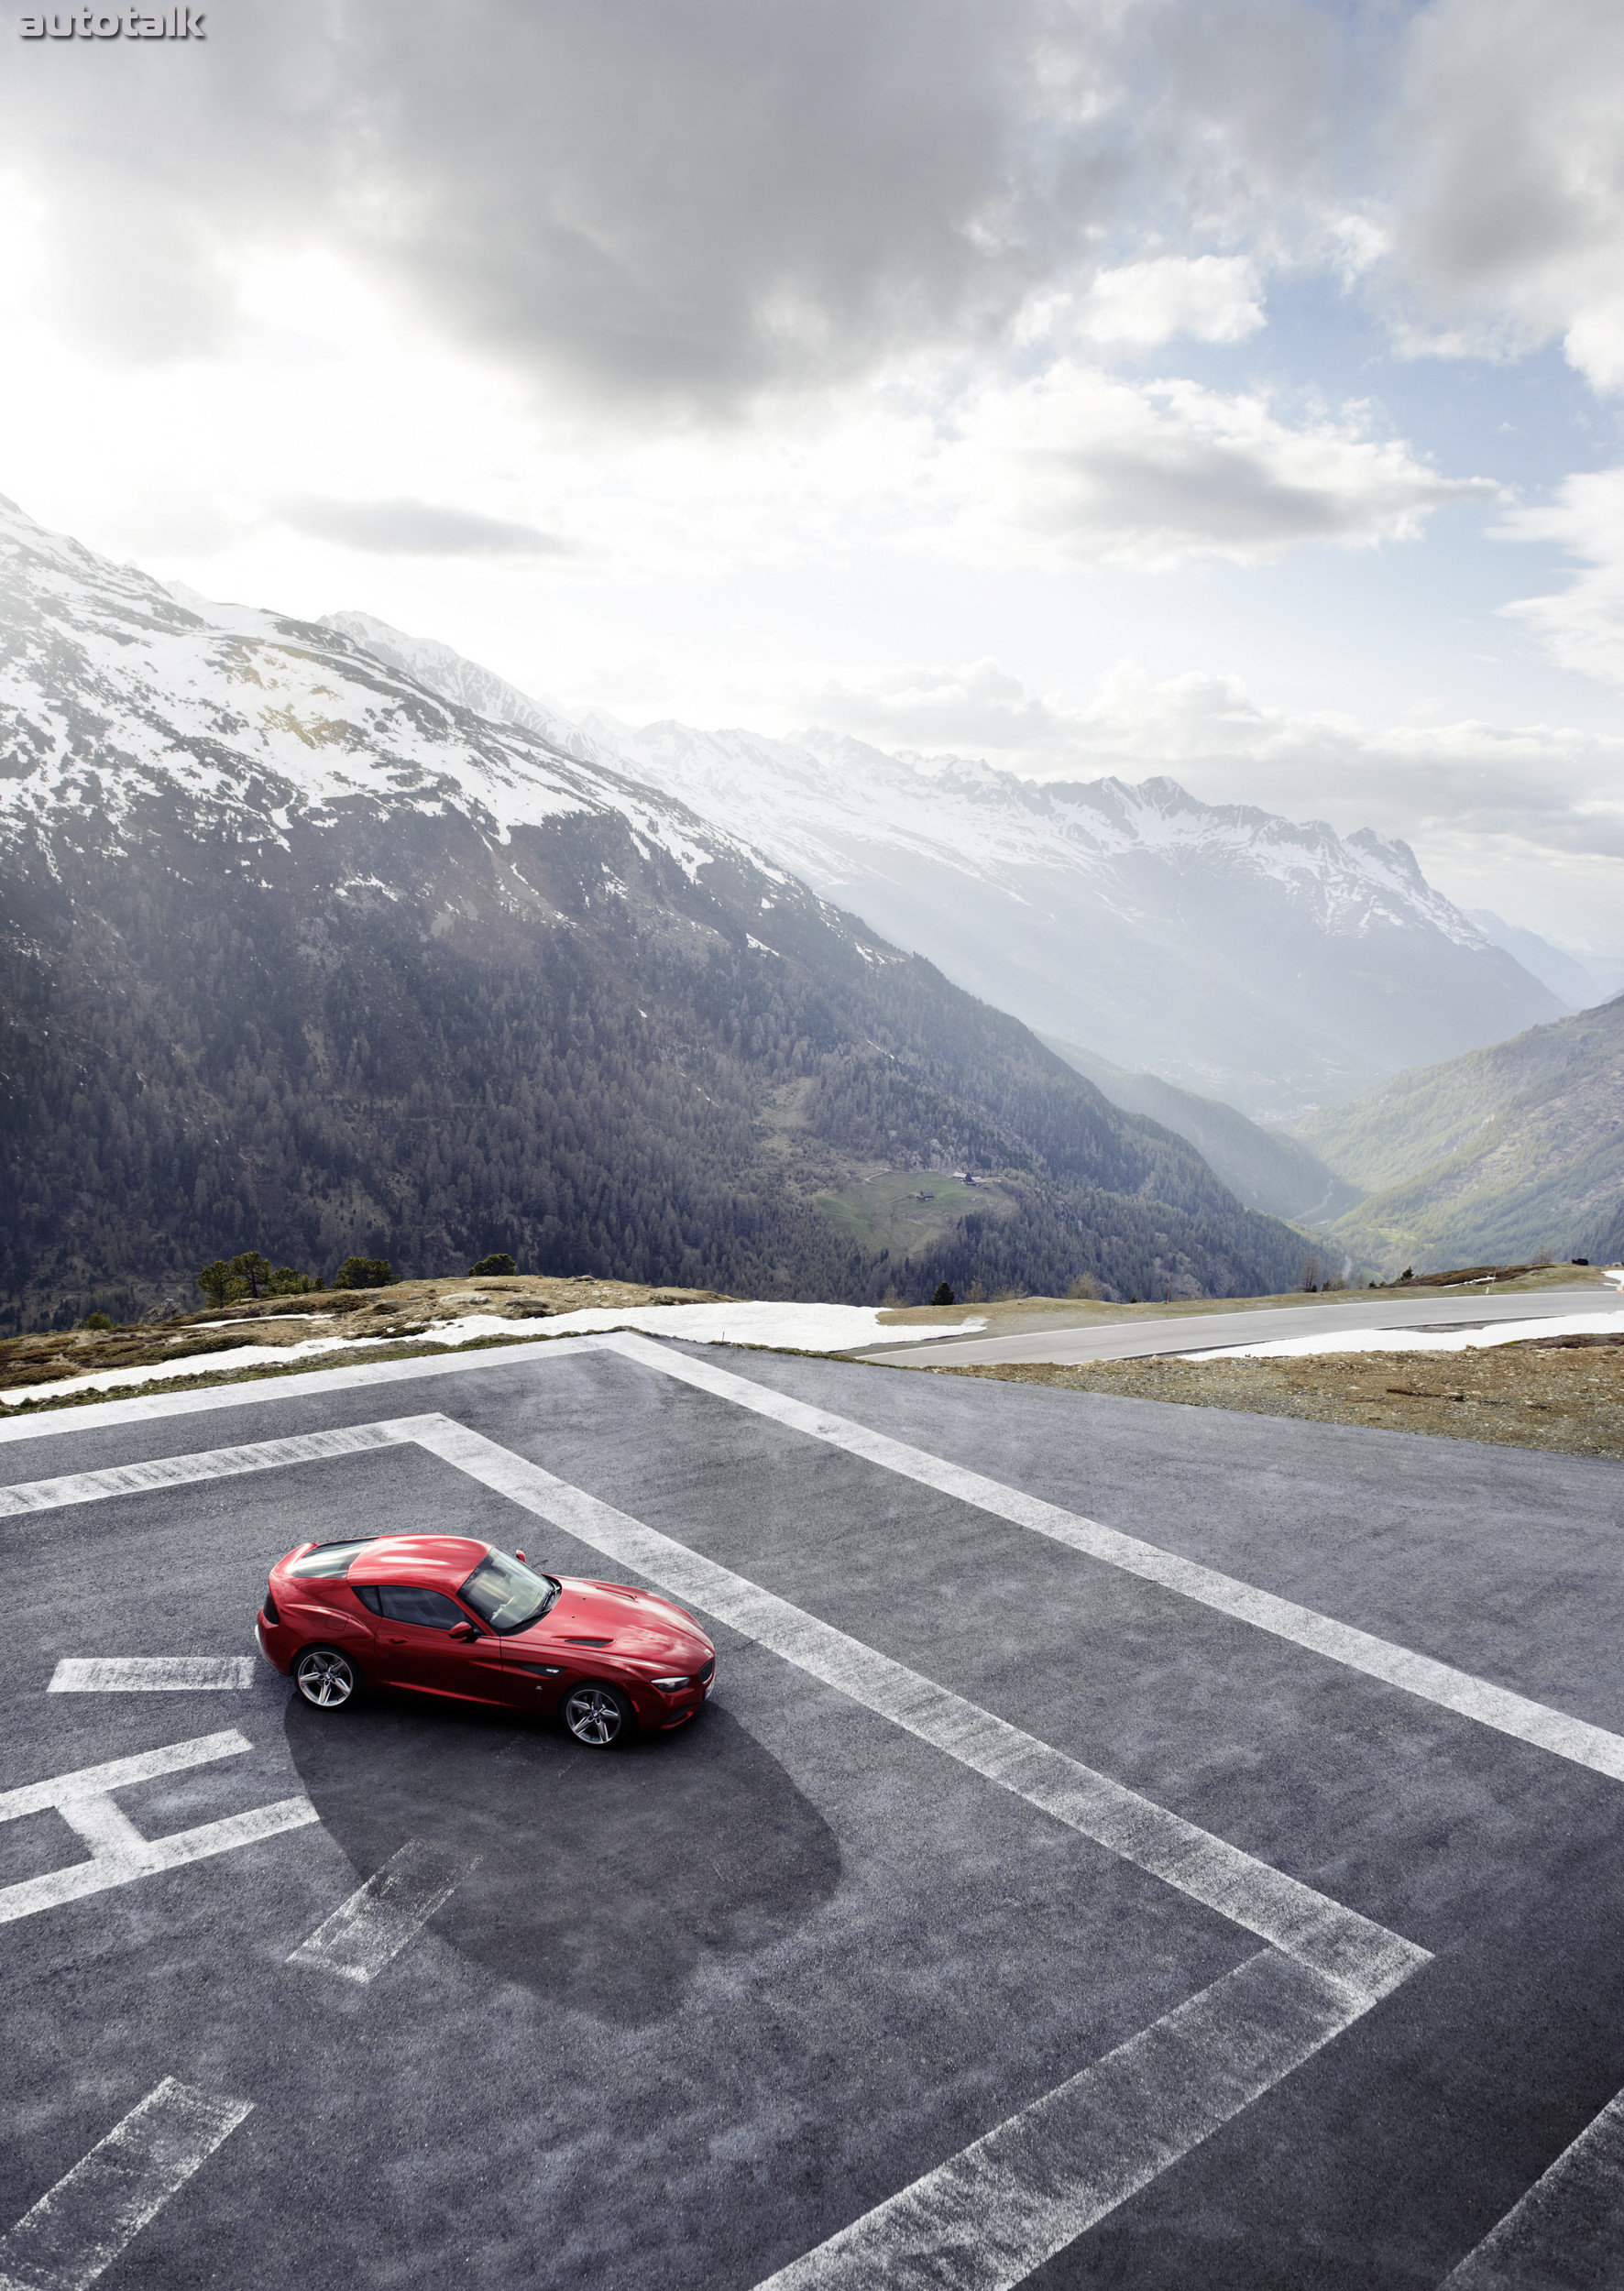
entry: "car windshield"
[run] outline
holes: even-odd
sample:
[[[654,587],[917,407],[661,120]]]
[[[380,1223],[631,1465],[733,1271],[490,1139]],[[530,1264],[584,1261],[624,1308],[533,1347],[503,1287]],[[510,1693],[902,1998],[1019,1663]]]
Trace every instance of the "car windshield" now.
[[[540,1573],[498,1551],[492,1551],[460,1588],[459,1596],[496,1634],[504,1635],[521,1629],[545,1614],[561,1593],[562,1585],[556,1580]]]
[[[355,1557],[374,1539],[364,1539],[320,1545],[292,1563],[288,1572],[291,1576],[302,1578],[344,1576]]]

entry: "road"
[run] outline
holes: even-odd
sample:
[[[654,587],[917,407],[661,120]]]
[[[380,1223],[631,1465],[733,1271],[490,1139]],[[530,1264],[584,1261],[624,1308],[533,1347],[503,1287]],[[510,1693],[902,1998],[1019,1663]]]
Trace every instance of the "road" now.
[[[0,1921],[6,1924],[9,2139],[0,2158],[0,2276],[42,2290],[332,2282],[655,2291],[878,2291],[881,2285],[1260,2291],[1604,2281],[1624,2230],[1624,2145],[1607,2110],[1623,2086],[1624,1470],[1608,1463],[617,1335],[87,1408],[0,1427],[8,1657],[0,1688]],[[602,1754],[520,1720],[384,1699],[328,1719],[246,1652],[269,1564],[298,1540],[455,1526],[562,1572],[659,1584],[703,1616],[719,1648],[716,1697],[690,1729]],[[151,1658],[203,1661],[198,1686],[132,1691]]]
[[[1005,1336],[970,1336],[900,1346],[863,1348],[862,1358],[890,1365],[982,1365],[1022,1363],[1064,1365],[1181,1354],[1359,1329],[1477,1328],[1506,1321],[1532,1320],[1580,1312],[1616,1313],[1624,1328],[1624,1293],[1609,1288],[1575,1287],[1494,1296],[1481,1290],[1365,1295],[1332,1304],[1311,1303],[1052,1329],[1034,1328]]]

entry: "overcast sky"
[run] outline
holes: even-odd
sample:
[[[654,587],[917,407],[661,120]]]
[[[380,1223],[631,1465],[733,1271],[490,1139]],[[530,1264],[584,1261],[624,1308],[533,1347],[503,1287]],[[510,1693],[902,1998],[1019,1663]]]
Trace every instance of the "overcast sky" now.
[[[823,722],[894,747],[971,754],[1041,777],[1172,772],[1196,793],[1407,836],[1442,888],[1580,948],[1624,949],[1624,12],[1615,0],[488,0],[473,10],[408,0],[224,0],[188,42],[11,39],[0,95],[0,487],[42,521],[203,591],[307,614],[353,607],[449,642],[565,708],[782,730]]]

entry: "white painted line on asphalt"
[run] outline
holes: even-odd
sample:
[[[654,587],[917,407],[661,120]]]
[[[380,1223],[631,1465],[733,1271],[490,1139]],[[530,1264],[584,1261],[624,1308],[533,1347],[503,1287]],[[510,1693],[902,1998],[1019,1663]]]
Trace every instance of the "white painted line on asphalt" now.
[[[1070,1547],[1112,1566],[1487,1726],[1616,1780],[1624,1780],[1624,1737],[1330,1617],[857,1424],[640,1337],[610,1334],[601,1340],[603,1346],[871,1463]]]
[[[1197,2146],[1339,2034],[1363,2011],[1338,1985],[1268,1950],[1254,1957],[759,2285],[759,2291],[1008,2291]]]
[[[248,1656],[182,1656],[77,1659],[60,1659],[46,1691],[51,1693],[153,1692],[250,1690],[255,1680],[255,1658]]]
[[[155,1839],[146,1838],[112,1799],[113,1792],[247,1752],[252,1746],[236,1729],[229,1730],[47,1779],[0,1794],[0,1823],[53,1808],[93,1850],[89,1859],[0,1889],[0,1925],[314,1823],[320,1818],[307,1797],[297,1796]]]
[[[78,1798],[98,1796],[251,1750],[252,1745],[236,1727],[58,1775],[0,1793],[0,1823],[53,1806],[61,1808]]]
[[[1554,2291],[1554,2286],[1605,2286],[1624,2280],[1624,2093],[1619,2093],[1579,2135],[1479,2244],[1451,2273],[1439,2291]]]
[[[302,1463],[324,1461],[387,1444],[373,1427],[297,1435],[279,1440],[186,1454],[0,1487],[0,1516],[33,1513],[84,1502],[163,1490]]]
[[[0,1444],[93,1431],[157,1420],[332,1395],[362,1387],[496,1370],[516,1365],[532,1367],[568,1359],[600,1348],[601,1336],[587,1334],[502,1346],[492,1350],[337,1367],[181,1393],[157,1392],[128,1399],[93,1402],[46,1412],[23,1412],[0,1422]]]
[[[325,1971],[359,1984],[369,1983],[416,1936],[477,1866],[477,1860],[460,1860],[425,1840],[411,1839],[287,1957],[288,1964]]]
[[[863,1705],[1276,1946],[1373,2002],[1429,1958],[1424,1950],[1049,1746],[687,1547],[568,1485],[467,1428],[440,1417],[423,1417],[380,1427],[394,1438],[413,1441],[497,1492],[740,1631]]]
[[[43,2197],[0,2242],[0,2291],[86,2291],[252,2110],[253,2103],[205,2093],[168,2077]]]

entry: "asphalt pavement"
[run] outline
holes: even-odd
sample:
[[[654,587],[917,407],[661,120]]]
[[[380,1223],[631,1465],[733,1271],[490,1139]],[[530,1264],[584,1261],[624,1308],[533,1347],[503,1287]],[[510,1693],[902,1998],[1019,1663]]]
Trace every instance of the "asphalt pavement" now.
[[[610,1337],[85,1409],[0,1428],[7,1620],[0,1824],[11,2136],[0,2158],[0,2274],[45,2291],[80,2285],[613,2286],[616,2291],[854,2291],[861,2285],[1327,2287],[1604,2283],[1624,2220],[1604,2112],[1623,2087],[1624,1469],[1612,1463],[761,1354]],[[564,1573],[661,1584],[703,1617],[719,1649],[716,1695],[691,1727],[602,1754],[521,1719],[384,1699],[324,1717],[259,1662],[242,1686],[50,1692],[59,1664],[240,1657],[270,1562],[299,1540],[455,1528]],[[335,1924],[378,1944],[368,1960],[310,1945]]]
[[[1501,1322],[1593,1312],[1617,1316],[1624,1328],[1624,1291],[1591,1286],[1496,1295],[1481,1288],[1454,1291],[1378,1292],[1326,1304],[1322,1299],[1293,1305],[1055,1328],[1032,1327],[1009,1335],[972,1335],[900,1346],[863,1348],[863,1358],[891,1365],[985,1365],[1004,1363],[1066,1365],[1191,1353],[1371,1328],[1395,1331],[1479,1329]]]

